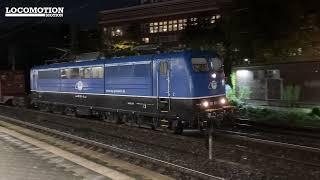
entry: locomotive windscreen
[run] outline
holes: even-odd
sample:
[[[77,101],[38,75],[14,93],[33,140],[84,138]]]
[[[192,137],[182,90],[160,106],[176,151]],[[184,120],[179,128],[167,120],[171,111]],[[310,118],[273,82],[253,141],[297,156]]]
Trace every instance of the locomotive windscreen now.
[[[208,72],[209,70],[208,62],[207,62],[206,58],[192,58],[192,65],[194,72]]]

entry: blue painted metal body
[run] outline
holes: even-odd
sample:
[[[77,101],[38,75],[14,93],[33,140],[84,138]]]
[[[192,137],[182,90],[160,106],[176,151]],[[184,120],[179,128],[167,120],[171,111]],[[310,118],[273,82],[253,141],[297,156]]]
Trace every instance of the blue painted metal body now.
[[[80,93],[100,94],[115,95],[134,96],[175,98],[196,98],[225,95],[224,78],[224,74],[220,73],[214,80],[217,84],[217,88],[213,89],[208,87],[213,80],[211,76],[213,70],[206,72],[194,72],[192,67],[191,58],[214,58],[218,56],[215,53],[195,51],[185,51],[174,53],[166,53],[154,55],[150,55],[136,56],[120,58],[102,59],[78,62],[63,63],[46,65],[36,67],[31,70],[31,89],[34,91],[44,91],[68,93]],[[98,66],[104,66],[104,78],[98,79],[83,79],[79,78],[73,79],[61,79],[60,76],[55,79],[39,79],[38,75],[40,71],[56,70],[58,74],[61,69],[76,67],[95,67]],[[159,73],[160,62],[167,62],[169,68],[167,76]],[[82,89],[76,87],[80,80]]]

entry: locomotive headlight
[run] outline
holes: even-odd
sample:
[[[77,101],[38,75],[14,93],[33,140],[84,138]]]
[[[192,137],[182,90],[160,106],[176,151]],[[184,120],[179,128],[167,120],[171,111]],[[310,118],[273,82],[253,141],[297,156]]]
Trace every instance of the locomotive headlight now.
[[[209,102],[208,101],[204,101],[200,104],[205,108],[208,108],[209,106]]]
[[[210,76],[214,79],[218,76],[216,75],[218,74],[214,73]]]
[[[220,100],[220,104],[224,105],[225,103],[226,105],[226,99],[225,98],[221,98]]]

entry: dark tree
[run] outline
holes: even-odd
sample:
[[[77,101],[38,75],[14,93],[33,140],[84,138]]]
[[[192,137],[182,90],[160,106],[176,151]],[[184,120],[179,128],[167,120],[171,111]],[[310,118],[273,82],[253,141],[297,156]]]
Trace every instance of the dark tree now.
[[[304,1],[300,0],[235,0],[233,10],[223,14],[222,18],[216,24],[210,24],[207,17],[198,18],[197,27],[189,23],[182,39],[183,39],[189,48],[198,49],[214,49],[224,58],[227,72],[229,72],[232,64],[244,63],[244,59],[249,59],[251,63],[266,62],[274,62],[295,60],[312,59],[311,57],[320,57],[320,13],[318,9],[320,2],[317,0]]]

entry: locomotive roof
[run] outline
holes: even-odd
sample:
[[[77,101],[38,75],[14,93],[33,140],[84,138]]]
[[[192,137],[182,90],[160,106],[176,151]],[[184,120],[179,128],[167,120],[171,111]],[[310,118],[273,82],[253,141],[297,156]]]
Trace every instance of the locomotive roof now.
[[[39,69],[58,68],[67,67],[88,66],[101,65],[105,64],[120,63],[132,62],[149,61],[152,59],[159,59],[177,57],[182,57],[194,55],[212,55],[216,56],[216,53],[211,52],[197,51],[182,51],[180,52],[174,52],[157,54],[143,55],[132,56],[120,57],[106,58],[94,59],[90,59],[83,61],[84,60],[77,62],[78,61],[73,62],[69,62],[57,63],[47,65],[43,65],[32,68],[33,69]]]

